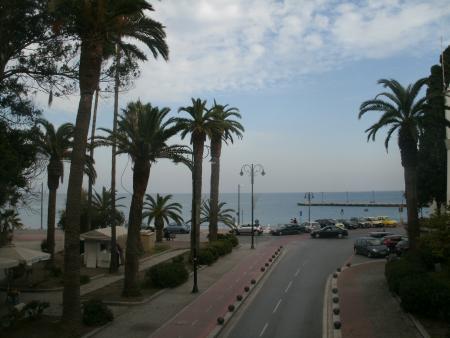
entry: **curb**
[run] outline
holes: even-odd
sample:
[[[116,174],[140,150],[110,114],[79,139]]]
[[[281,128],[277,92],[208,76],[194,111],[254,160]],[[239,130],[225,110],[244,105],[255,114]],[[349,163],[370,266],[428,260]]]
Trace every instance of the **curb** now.
[[[217,338],[224,329],[229,322],[232,317],[243,305],[246,299],[249,298],[255,288],[257,287],[261,280],[268,276],[268,272],[272,270],[272,266],[279,261],[279,257],[284,253],[282,244],[272,255],[261,269],[261,272],[258,277],[250,282],[249,286],[246,286],[244,291],[242,295],[238,295],[235,297],[242,296],[241,300],[237,300],[232,304],[228,305],[228,311],[221,317],[217,318],[217,323],[214,329],[208,334],[207,338]]]

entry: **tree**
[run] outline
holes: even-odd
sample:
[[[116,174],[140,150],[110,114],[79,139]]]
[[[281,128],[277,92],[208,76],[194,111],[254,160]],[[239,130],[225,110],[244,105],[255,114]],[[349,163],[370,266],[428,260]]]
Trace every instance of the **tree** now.
[[[36,140],[40,156],[45,158],[48,162],[47,169],[47,185],[49,190],[48,203],[47,230],[47,239],[48,251],[51,255],[51,260],[53,260],[55,245],[55,228],[56,206],[56,195],[59,185],[59,181],[63,182],[64,172],[64,161],[69,159],[72,145],[73,129],[73,124],[69,123],[62,124],[56,131],[54,125],[44,119],[41,119],[37,122],[44,127],[45,133],[38,133],[39,137]]]
[[[94,224],[96,228],[104,228],[110,226],[113,224],[122,225],[125,220],[124,213],[117,209],[118,207],[123,208],[125,206],[116,203],[126,197],[117,197],[110,192],[112,191],[102,187],[101,194],[96,192],[93,196],[92,207],[94,216],[93,218]],[[115,202],[114,204],[116,208],[112,210],[112,206],[111,199],[115,196]]]
[[[437,212],[440,213],[441,206],[446,203],[447,169],[447,152],[445,144],[446,133],[445,126],[442,122],[445,118],[445,99],[443,95],[444,91],[442,73],[442,68],[438,65],[434,65],[431,69],[431,74],[428,78],[427,84],[428,86],[426,96],[427,101],[426,112],[423,123],[423,131],[419,137],[418,164],[418,199],[421,206],[429,205],[434,200],[437,205]]]
[[[219,202],[217,210],[217,222],[222,223],[229,227],[232,231],[236,228],[233,215],[235,214],[235,210],[230,208],[225,208],[227,202]],[[201,209],[201,223],[210,222],[212,213],[211,208],[211,200],[210,199],[203,201]]]
[[[242,139],[243,126],[233,118],[242,118],[237,108],[232,107],[228,107],[228,105],[220,105],[215,102],[212,108],[214,119],[218,124],[219,128],[215,129],[211,136],[211,172],[210,195],[210,202],[211,212],[209,220],[209,240],[214,242],[217,238],[217,227],[219,207],[219,192],[220,170],[220,161],[222,145],[222,141],[226,143],[229,142],[233,143],[233,134]]]
[[[170,219],[171,220],[177,223],[182,223],[183,219],[181,215],[182,213],[182,208],[181,204],[175,202],[169,203],[172,198],[171,194],[164,196],[157,194],[155,199],[150,194],[146,194],[146,201],[144,204],[144,209],[143,218],[148,218],[148,226],[153,219],[154,221],[156,233],[156,242],[161,242],[163,238],[163,231],[164,225],[169,223]]]
[[[193,166],[192,170],[193,190],[192,213],[191,222],[192,220],[191,235],[191,255],[194,257],[199,248],[200,234],[200,216],[201,198],[202,176],[202,166],[204,151],[204,145],[207,137],[211,137],[215,133],[220,132],[219,124],[214,118],[214,114],[206,108],[206,100],[197,99],[191,98],[192,106],[180,107],[178,112],[186,112],[190,116],[187,118],[176,118],[178,127],[181,129],[181,136],[183,140],[188,135],[190,135],[190,142],[193,146]]]
[[[67,195],[67,221],[65,235],[65,245],[63,307],[63,319],[68,329],[78,331],[81,317],[80,307],[79,274],[80,269],[79,250],[79,225],[84,156],[86,152],[87,139],[93,95],[98,87],[104,46],[119,43],[122,50],[129,51],[146,59],[145,54],[135,45],[120,39],[117,33],[119,29],[123,37],[129,37],[142,42],[147,46],[155,57],[160,53],[154,46],[154,42],[158,41],[163,48],[163,57],[168,58],[168,50],[165,40],[164,27],[159,23],[145,16],[144,10],[153,10],[151,5],[144,0],[99,0],[85,1],[63,0],[53,0],[49,5],[55,17],[54,30],[76,39],[80,44],[79,71],[79,80],[80,96],[74,134],[74,143]]]
[[[167,159],[177,162],[188,162],[184,155],[188,153],[185,146],[177,145],[168,145],[167,141],[180,130],[175,126],[173,118],[165,120],[171,109],[154,107],[150,104],[143,104],[139,101],[129,103],[119,119],[116,133],[108,129],[101,129],[110,135],[106,137],[98,137],[99,144],[111,146],[117,144],[117,154],[126,154],[130,156],[133,163],[133,192],[129,215],[126,251],[125,274],[123,296],[135,296],[140,294],[138,280],[140,245],[139,233],[141,225],[144,196],[147,188],[151,166],[159,159]]]
[[[0,247],[7,245],[12,239],[12,234],[14,229],[19,229],[23,226],[16,210],[8,209],[4,211],[0,211]]]
[[[368,135],[366,139],[375,141],[376,133],[382,128],[389,127],[385,141],[385,146],[387,151],[390,139],[394,132],[398,131],[398,144],[400,151],[401,159],[401,163],[404,169],[405,190],[406,196],[408,224],[408,233],[410,244],[412,250],[416,249],[418,239],[420,232],[418,218],[417,179],[418,151],[417,147],[419,138],[423,125],[426,97],[416,99],[421,89],[426,83],[427,79],[421,79],[405,88],[400,83],[393,79],[382,79],[377,82],[390,90],[379,94],[373,99],[363,102],[360,107],[358,117],[360,118],[366,113],[370,111],[382,112],[382,115],[379,120],[365,131]]]

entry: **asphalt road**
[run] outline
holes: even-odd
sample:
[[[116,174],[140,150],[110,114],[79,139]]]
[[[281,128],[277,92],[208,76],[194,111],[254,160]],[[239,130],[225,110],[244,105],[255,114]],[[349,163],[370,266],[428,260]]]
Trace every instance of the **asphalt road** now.
[[[338,267],[343,265],[353,254],[353,239],[368,231],[361,230],[351,231],[348,239],[312,239],[306,234],[292,237],[292,241],[286,248],[284,255],[264,282],[249,301],[233,318],[220,337],[240,338],[275,337],[291,338],[289,337],[318,338],[322,336],[323,297],[326,280],[330,274]]]

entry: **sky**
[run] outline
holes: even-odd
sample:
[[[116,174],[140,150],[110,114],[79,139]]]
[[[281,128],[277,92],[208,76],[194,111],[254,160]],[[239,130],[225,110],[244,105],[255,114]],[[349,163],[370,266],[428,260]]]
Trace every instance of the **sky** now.
[[[178,107],[190,105],[191,97],[206,99],[209,106],[213,101],[239,108],[245,130],[243,139],[224,147],[222,151],[220,192],[235,192],[239,183],[243,192],[250,190],[250,177],[238,175],[243,164],[255,163],[264,166],[267,175],[255,178],[255,192],[343,191],[404,190],[403,174],[396,138],[392,138],[388,153],[384,147],[384,132],[379,133],[375,142],[367,142],[364,131],[380,116],[376,112],[357,119],[359,105],[384,90],[377,82],[381,78],[395,79],[406,85],[429,75],[429,68],[438,62],[441,48],[450,44],[450,7],[447,0],[364,0],[358,1],[316,0],[163,0],[151,2],[156,10],[148,15],[165,25],[170,53],[170,61],[150,59],[141,65],[141,75],[131,90],[120,95],[120,108],[137,99],[162,107],[170,107],[172,116],[179,116]],[[191,192],[191,176],[186,167],[163,160],[152,165],[148,193]],[[46,106],[44,97],[36,97],[36,104],[44,110],[44,117],[57,125],[75,120],[79,96],[54,99],[52,107]],[[98,178],[95,188],[100,191],[102,186],[110,187],[111,149],[99,149],[95,155]],[[118,192],[132,192],[131,160],[123,156],[118,159]],[[113,99],[104,95],[100,100],[97,127],[112,127]],[[209,192],[209,158],[204,158],[203,191]],[[185,143],[190,141],[174,138],[172,143]],[[66,179],[59,192],[65,192]]]

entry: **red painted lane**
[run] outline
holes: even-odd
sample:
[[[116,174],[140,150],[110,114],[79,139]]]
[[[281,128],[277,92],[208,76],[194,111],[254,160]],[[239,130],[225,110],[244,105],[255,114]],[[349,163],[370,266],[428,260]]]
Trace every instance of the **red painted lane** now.
[[[186,307],[172,319],[154,333],[151,337],[156,338],[166,338],[170,337],[179,338],[196,338],[207,337],[210,332],[217,326],[217,317],[222,317],[228,312],[228,305],[235,303],[237,294],[245,294],[244,287],[251,286],[251,280],[260,278],[263,273],[260,269],[267,263],[279,246],[292,242],[291,238],[283,237],[256,250],[243,258],[241,262],[203,293],[194,301]]]

